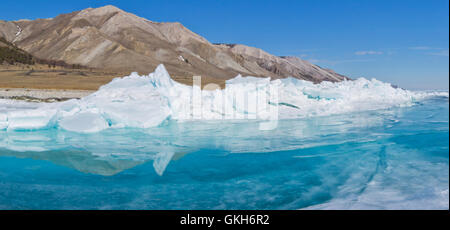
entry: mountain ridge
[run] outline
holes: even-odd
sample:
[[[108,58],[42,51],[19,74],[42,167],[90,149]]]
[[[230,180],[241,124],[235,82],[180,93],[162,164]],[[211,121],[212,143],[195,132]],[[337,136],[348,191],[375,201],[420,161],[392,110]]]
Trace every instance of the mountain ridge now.
[[[239,74],[263,77],[284,78],[289,76],[318,83],[322,81],[338,82],[349,78],[295,57],[278,57],[266,52],[261,49],[240,44],[231,45],[221,44],[213,44],[203,37],[191,31],[178,22],[154,22],[124,11],[114,6],[110,5],[98,8],[90,8],[66,14],[61,14],[53,18],[45,19],[9,21],[0,21],[0,36],[38,58],[49,60],[60,60],[72,64],[77,64],[94,68],[103,68],[120,71],[137,71],[141,73],[151,73],[158,64],[164,64],[171,75],[184,77],[188,78],[197,75],[222,79],[229,79]]]

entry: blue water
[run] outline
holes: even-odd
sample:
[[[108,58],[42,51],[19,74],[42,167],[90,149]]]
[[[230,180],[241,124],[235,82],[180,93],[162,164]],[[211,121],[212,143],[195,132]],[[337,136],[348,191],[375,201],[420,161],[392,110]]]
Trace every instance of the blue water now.
[[[412,106],[386,110],[295,120],[281,120],[275,130],[260,132],[258,121],[188,122],[183,123],[169,122],[160,127],[148,129],[109,129],[95,134],[80,134],[57,129],[30,131],[0,131],[0,209],[303,209],[449,209],[449,97],[435,97]]]

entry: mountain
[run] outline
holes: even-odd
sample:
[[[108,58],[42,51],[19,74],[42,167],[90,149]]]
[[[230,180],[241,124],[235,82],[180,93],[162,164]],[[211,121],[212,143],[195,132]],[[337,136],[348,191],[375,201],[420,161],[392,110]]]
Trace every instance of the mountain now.
[[[124,11],[113,6],[108,5],[100,8],[91,8],[66,14],[62,14],[54,18],[46,19],[10,21],[0,21],[0,36],[38,58],[48,60],[59,60],[71,64],[76,64],[89,67],[121,71],[137,71],[141,73],[148,73],[153,71],[157,65],[163,63],[171,75],[188,78],[194,75],[224,79],[232,78],[238,74],[279,78],[291,76],[297,78],[315,82],[328,81],[336,82],[346,79],[346,77],[295,57],[278,57],[270,54],[260,49],[238,44],[214,44],[178,23],[161,23],[153,22]]]

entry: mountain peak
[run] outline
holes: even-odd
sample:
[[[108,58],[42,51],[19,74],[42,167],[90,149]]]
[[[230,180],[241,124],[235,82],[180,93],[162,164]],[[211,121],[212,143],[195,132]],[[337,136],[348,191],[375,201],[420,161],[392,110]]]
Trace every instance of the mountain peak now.
[[[93,15],[97,16],[111,14],[111,13],[124,12],[124,11],[112,5],[106,5],[106,6],[95,8],[88,8],[80,11],[79,15]]]
[[[123,12],[124,11],[115,6],[111,5],[104,5],[106,6],[95,8],[94,9],[95,11],[109,13],[119,12]]]

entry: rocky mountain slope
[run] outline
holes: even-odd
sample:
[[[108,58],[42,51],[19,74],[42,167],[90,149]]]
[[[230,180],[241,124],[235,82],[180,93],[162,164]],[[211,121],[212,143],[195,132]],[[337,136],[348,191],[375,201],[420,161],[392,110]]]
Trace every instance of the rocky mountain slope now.
[[[236,44],[212,44],[204,38],[192,32],[179,23],[156,23],[124,11],[113,6],[106,6],[99,8],[91,8],[67,14],[63,14],[51,19],[24,20],[14,21],[0,21],[0,36],[38,58],[49,60],[60,60],[70,64],[77,64],[90,67],[121,71],[137,71],[141,73],[152,72],[157,65],[163,63],[171,75],[188,78],[197,75],[225,79],[232,78],[238,74],[278,78],[282,78],[290,76],[315,82],[328,81],[341,81],[346,77],[295,57],[278,57],[270,54],[260,49]]]

